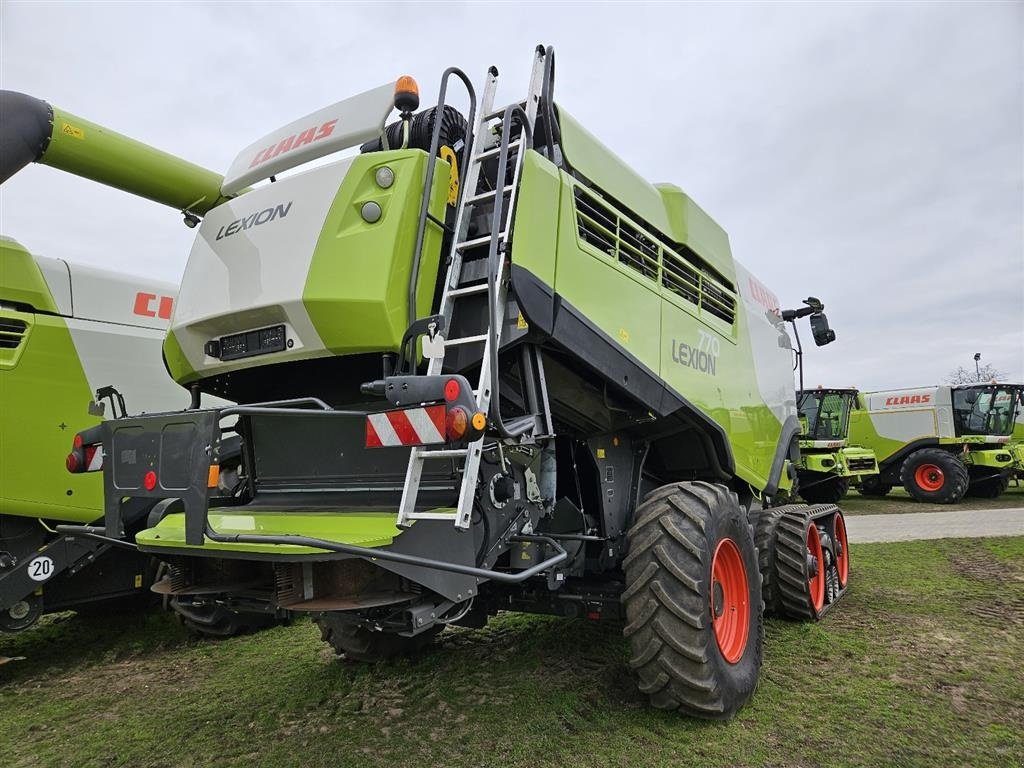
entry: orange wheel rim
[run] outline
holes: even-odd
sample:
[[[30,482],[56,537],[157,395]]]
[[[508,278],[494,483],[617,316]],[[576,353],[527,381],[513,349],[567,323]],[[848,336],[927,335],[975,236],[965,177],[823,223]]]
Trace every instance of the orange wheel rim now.
[[[846,530],[844,518],[841,513],[837,513],[834,524],[836,545],[839,549],[836,559],[837,568],[840,587],[845,587],[847,583],[849,571],[849,555]]]
[[[944,474],[941,468],[933,464],[923,464],[915,470],[915,481],[917,485],[925,491],[932,492],[940,490],[943,486],[945,481]]]
[[[814,522],[810,521],[807,529],[806,544],[809,553],[817,562],[816,574],[808,579],[808,584],[812,606],[816,612],[821,610],[824,605],[826,580],[824,557],[818,531]]]
[[[749,590],[747,576],[740,550],[732,539],[724,538],[718,543],[712,560],[710,605],[713,627],[717,644],[722,655],[728,663],[734,664],[740,660],[746,648],[750,625],[749,606]]]

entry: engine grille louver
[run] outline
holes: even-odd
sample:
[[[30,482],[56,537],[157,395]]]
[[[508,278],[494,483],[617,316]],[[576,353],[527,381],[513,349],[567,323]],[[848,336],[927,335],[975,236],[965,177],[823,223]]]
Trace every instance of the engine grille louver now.
[[[731,286],[698,265],[701,259],[684,247],[667,245],[656,236],[622,214],[584,187],[575,186],[574,195],[578,233],[581,240],[697,307],[698,309],[731,325],[735,322],[736,298]]]
[[[7,350],[15,350],[19,347],[23,340],[28,326],[25,321],[13,318],[0,317],[0,349]]]

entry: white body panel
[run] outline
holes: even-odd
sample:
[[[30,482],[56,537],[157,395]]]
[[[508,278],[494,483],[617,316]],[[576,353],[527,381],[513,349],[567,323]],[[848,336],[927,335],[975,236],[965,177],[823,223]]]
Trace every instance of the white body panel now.
[[[926,387],[866,393],[862,394],[874,427],[880,437],[907,442],[928,437],[955,437],[951,416],[951,403],[949,387]]]
[[[797,413],[793,378],[791,342],[780,313],[778,299],[739,262],[735,262],[737,289],[745,305],[757,384],[761,397],[781,423]]]
[[[103,386],[112,385],[123,395],[129,414],[185,409],[190,403],[190,393],[171,379],[163,365],[161,354],[164,332],[160,330],[73,318],[68,318],[67,325],[92,392]]]
[[[226,195],[235,195],[249,185],[301,164],[362,143],[381,136],[386,118],[394,107],[395,83],[388,83],[314,112],[267,135],[245,148],[235,159],[225,175],[221,191]]]
[[[190,255],[171,327],[191,367],[207,376],[246,366],[244,360],[225,363],[204,353],[205,342],[222,336],[278,324],[286,325],[286,335],[292,346],[277,355],[282,361],[314,357],[327,353],[302,300],[311,261],[326,218],[353,159],[344,159],[259,188],[212,210],[202,222]],[[251,365],[266,363],[258,358]]]

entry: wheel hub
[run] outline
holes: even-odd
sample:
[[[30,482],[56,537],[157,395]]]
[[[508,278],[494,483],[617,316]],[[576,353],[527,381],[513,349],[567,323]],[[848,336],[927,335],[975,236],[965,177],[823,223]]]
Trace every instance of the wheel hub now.
[[[934,464],[923,464],[915,470],[915,482],[921,489],[927,492],[934,492],[939,490],[943,487],[945,479],[943,470],[938,466]]]
[[[709,598],[713,629],[718,647],[726,663],[735,664],[743,657],[747,644],[750,627],[749,585],[741,553],[736,543],[731,538],[723,538],[716,547],[711,566],[711,588]]]
[[[724,612],[724,591],[721,582],[715,581],[712,588],[712,607],[713,615],[716,619],[721,617]]]

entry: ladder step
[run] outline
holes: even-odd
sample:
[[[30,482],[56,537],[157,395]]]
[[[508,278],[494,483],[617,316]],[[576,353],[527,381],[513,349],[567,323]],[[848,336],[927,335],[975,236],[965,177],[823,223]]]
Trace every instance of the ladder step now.
[[[433,459],[445,459],[465,457],[468,453],[468,449],[464,448],[458,449],[421,450],[417,452],[417,456],[420,460]]]
[[[461,251],[489,243],[492,239],[492,235],[487,235],[480,237],[458,243],[456,247]],[[506,233],[504,231],[498,234],[499,239],[504,239]]]
[[[484,200],[495,198],[499,190],[492,190],[467,198],[464,202],[465,204],[469,204]],[[514,187],[513,185],[508,185],[500,189],[502,195],[506,194],[512,191]]]
[[[407,515],[406,514],[406,519],[430,520],[456,520],[456,513],[420,512],[413,512]]]
[[[484,122],[503,116],[509,105],[508,105],[484,114],[482,118]],[[521,101],[517,104],[525,108],[527,102]]]
[[[482,293],[486,293],[488,290],[488,285],[485,283],[478,284],[465,287],[453,289],[448,292],[448,297],[457,297]]]
[[[479,162],[479,161],[499,154],[501,149],[500,144],[497,145],[474,156],[474,162]],[[522,139],[517,139],[510,142],[508,146],[509,151],[516,149],[522,145]]]
[[[474,343],[484,343],[488,338],[488,334],[481,334],[483,335],[478,335],[445,340],[445,346],[457,346]]]

